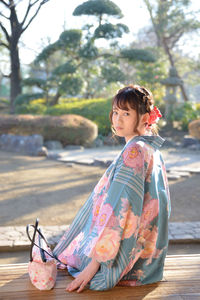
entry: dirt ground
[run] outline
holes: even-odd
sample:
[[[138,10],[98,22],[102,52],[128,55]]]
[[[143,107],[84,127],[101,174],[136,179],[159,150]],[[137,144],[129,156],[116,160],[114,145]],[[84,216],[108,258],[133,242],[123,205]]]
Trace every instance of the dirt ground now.
[[[99,167],[78,165],[78,164],[69,165],[42,157],[34,157],[19,155],[19,154],[0,151],[0,226],[26,225],[28,223],[33,223],[36,217],[39,217],[41,225],[61,225],[70,223],[79,209],[88,197],[93,188],[104,172],[105,168]],[[170,222],[196,221],[200,221],[199,210],[200,186],[200,175],[195,175],[176,181],[170,182],[170,189],[172,208],[172,213],[170,218]]]

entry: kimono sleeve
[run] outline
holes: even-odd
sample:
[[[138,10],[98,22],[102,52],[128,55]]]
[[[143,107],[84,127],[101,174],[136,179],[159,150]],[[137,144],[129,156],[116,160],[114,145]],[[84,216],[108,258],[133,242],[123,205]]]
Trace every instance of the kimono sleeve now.
[[[101,207],[100,211],[95,223],[95,228],[99,235],[93,240],[93,244],[90,249],[91,251],[89,256],[95,258],[101,265],[100,270],[93,278],[90,285],[90,289],[99,289],[101,290],[108,289],[116,285],[119,280],[121,274],[128,264],[130,260],[131,254],[136,245],[137,235],[139,228],[140,217],[142,213],[144,194],[145,177],[148,164],[146,152],[146,149],[140,145],[135,143],[127,147],[122,154],[117,164],[115,172],[104,203]]]

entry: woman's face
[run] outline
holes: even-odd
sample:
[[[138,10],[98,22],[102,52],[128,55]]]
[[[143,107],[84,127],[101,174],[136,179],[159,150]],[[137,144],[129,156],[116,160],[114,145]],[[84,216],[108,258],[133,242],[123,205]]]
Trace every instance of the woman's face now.
[[[114,105],[113,108],[112,122],[117,136],[124,137],[126,141],[126,142],[136,135],[138,135],[138,132],[135,132],[134,129],[136,125],[137,121],[137,115],[136,110],[132,109],[128,104],[127,107],[128,110],[125,110],[121,109]],[[145,121],[143,116],[141,117],[140,118],[138,128],[140,135],[144,135],[146,131],[144,123]]]

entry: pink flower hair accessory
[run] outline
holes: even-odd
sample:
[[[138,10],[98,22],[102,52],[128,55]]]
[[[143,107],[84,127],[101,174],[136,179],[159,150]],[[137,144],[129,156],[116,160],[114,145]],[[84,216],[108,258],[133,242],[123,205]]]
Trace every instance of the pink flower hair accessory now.
[[[162,115],[159,109],[158,109],[155,105],[153,109],[149,114],[148,126],[152,126],[150,125],[157,123],[158,121],[162,116]]]

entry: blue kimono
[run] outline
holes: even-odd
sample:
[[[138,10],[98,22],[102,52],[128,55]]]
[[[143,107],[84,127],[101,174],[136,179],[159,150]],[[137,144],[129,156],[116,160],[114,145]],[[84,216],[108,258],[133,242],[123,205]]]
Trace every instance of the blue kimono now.
[[[156,282],[161,280],[163,276],[163,268],[168,246],[168,220],[171,209],[168,185],[165,167],[162,156],[159,150],[164,141],[160,136],[137,136],[129,140],[118,156],[108,168],[96,186],[86,202],[76,216],[69,229],[63,236],[53,251],[55,256],[59,258],[62,262],[68,265],[68,270],[71,275],[76,277],[88,264],[94,257],[100,264],[100,268],[90,282],[90,289],[95,290],[106,290],[118,285],[134,286],[147,284]]]

